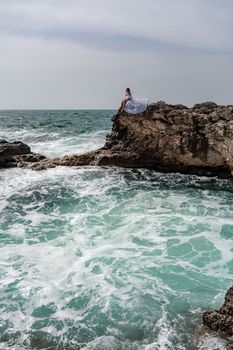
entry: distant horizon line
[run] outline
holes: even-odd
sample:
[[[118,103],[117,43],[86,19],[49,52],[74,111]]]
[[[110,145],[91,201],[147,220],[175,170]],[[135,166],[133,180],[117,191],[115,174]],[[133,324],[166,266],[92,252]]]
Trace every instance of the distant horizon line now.
[[[84,110],[82,111],[91,110],[100,110],[113,111],[118,109],[116,108],[0,108],[0,111],[28,111],[39,110],[43,111],[65,110],[69,111],[76,110]]]

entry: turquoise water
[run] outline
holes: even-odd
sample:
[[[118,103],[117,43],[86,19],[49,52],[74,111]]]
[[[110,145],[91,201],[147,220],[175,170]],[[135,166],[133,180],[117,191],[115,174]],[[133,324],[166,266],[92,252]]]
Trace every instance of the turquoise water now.
[[[172,174],[162,174],[147,170],[90,167],[74,168],[59,167],[39,172],[22,169],[7,169],[0,172],[0,349],[93,349],[110,350],[225,349],[220,340],[214,335],[201,333],[201,324],[203,309],[221,306],[227,288],[232,285],[233,259],[233,231],[232,202],[233,184],[229,180]],[[0,137],[9,140],[21,140],[29,144],[33,150],[52,157],[66,154],[79,153],[97,148],[104,143],[105,136],[111,129],[112,111],[0,111]]]

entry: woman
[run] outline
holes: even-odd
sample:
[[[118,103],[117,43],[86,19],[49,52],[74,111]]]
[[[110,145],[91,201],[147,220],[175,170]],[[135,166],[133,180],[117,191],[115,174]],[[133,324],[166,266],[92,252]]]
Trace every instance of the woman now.
[[[118,113],[119,113],[123,112],[126,104],[132,97],[131,91],[130,88],[126,88],[125,94],[125,98],[121,103],[120,108],[119,106]]]
[[[121,103],[121,105],[118,111],[118,113],[120,113],[124,111],[131,114],[135,114],[144,112],[147,108],[148,104],[149,104],[148,99],[140,99],[142,100],[134,99],[132,96],[130,88],[127,88],[125,92],[125,98]]]

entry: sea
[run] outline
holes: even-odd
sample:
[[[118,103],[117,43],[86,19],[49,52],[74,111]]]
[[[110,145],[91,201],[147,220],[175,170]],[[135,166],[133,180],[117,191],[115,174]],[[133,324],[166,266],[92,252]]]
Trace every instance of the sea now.
[[[233,263],[233,184],[231,180],[176,174],[165,174],[146,169],[126,169],[114,167],[87,166],[83,167],[58,167],[41,171],[16,168],[0,170],[0,350],[44,349],[57,350],[196,350],[226,349],[223,341],[215,334],[210,333],[202,328],[202,314],[208,308],[218,308],[222,305],[226,291],[232,285]],[[51,158],[71,154],[79,154],[96,149],[104,144],[106,135],[111,131],[113,110],[1,110],[0,115],[0,139],[24,141],[32,150]]]

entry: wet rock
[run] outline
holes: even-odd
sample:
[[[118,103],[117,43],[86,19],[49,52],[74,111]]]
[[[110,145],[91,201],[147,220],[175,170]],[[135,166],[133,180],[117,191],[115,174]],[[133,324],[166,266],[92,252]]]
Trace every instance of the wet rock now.
[[[229,348],[233,349],[233,338],[232,340],[233,332],[233,285],[228,291],[226,294],[225,298],[225,302],[219,310],[208,310],[204,312],[203,317],[203,324],[209,329],[216,332],[219,332],[222,337],[227,341],[227,344]]]
[[[43,156],[38,154],[32,153],[30,147],[22,142],[18,141],[10,142],[5,141],[7,140],[0,140],[0,167],[7,167],[26,166],[30,163],[35,162],[40,162],[41,160],[47,158]]]

